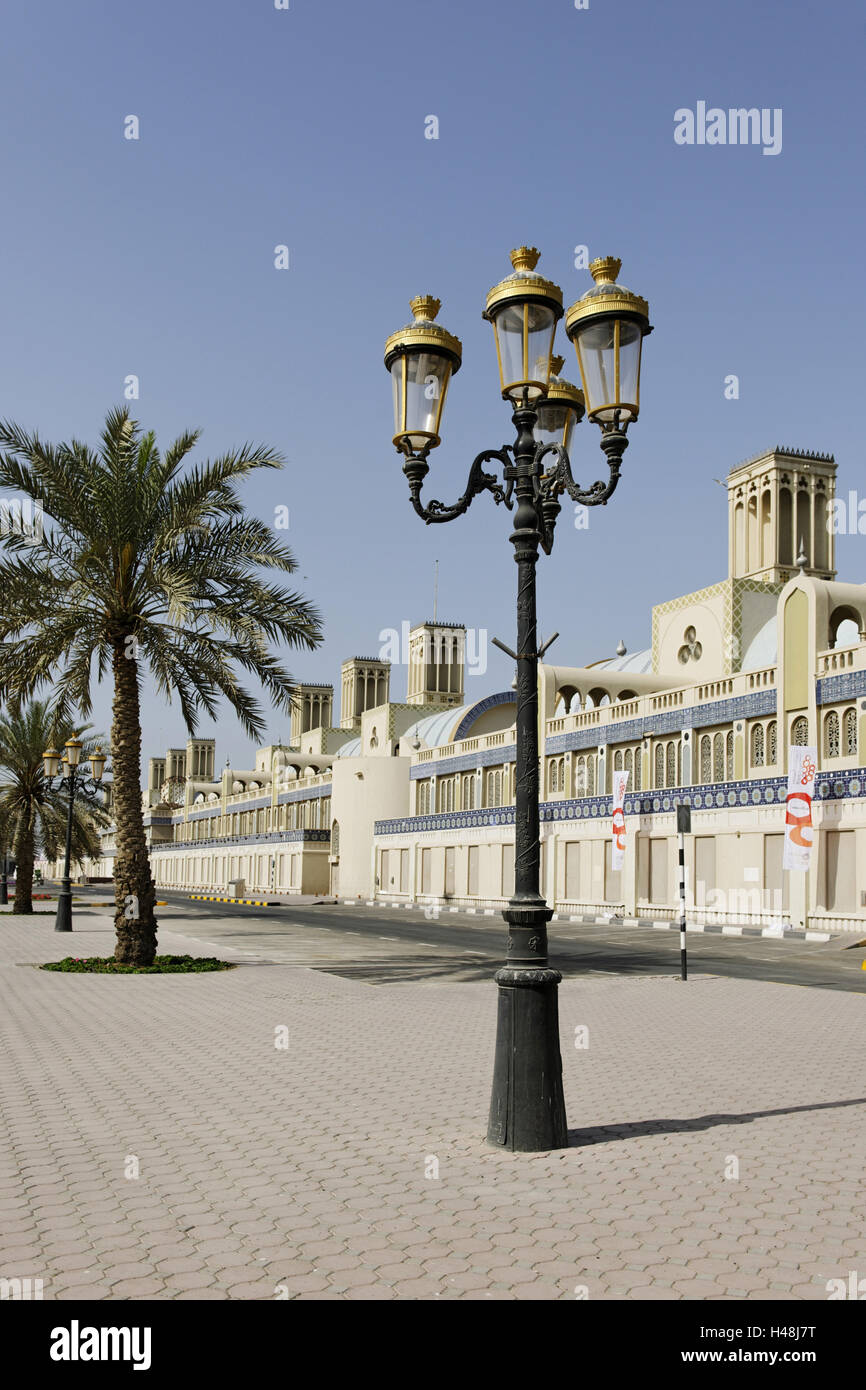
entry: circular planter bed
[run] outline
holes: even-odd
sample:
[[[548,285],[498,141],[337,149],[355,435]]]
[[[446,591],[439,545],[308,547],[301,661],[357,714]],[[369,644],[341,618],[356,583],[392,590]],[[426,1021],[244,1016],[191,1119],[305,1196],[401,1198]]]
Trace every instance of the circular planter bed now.
[[[155,957],[154,964],[147,966],[131,966],[120,964],[112,957],[75,958],[67,957],[59,961],[45,963],[39,968],[51,971],[69,973],[139,974],[201,973],[228,970],[235,968],[233,964],[214,958],[166,955]]]

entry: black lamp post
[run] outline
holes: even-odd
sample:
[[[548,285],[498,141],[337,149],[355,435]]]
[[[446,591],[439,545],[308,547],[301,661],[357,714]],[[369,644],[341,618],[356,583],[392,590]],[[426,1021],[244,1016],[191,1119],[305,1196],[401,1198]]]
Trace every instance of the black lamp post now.
[[[71,859],[73,816],[76,790],[82,787],[91,792],[95,791],[102,778],[107,757],[98,746],[89,757],[93,777],[77,776],[83,744],[75,736],[66,742],[62,760],[63,772],[60,778],[60,785],[68,781],[68,807],[65,850],[64,874],[58,899],[55,932],[72,932],[70,863]],[[43,756],[45,778],[50,784],[60,771],[61,755],[52,747]]]
[[[2,858],[2,874],[0,874],[0,905],[8,905],[8,866],[6,850],[4,846]]]
[[[430,450],[438,445],[444,400],[450,378],[461,367],[461,342],[434,321],[441,304],[427,295],[411,301],[415,321],[387,340],[384,360],[394,382],[395,446],[404,456],[412,506],[427,524],[451,521],[466,512],[475,496],[485,490],[515,514],[511,539],[518,568],[516,653],[498,643],[517,663],[515,830],[515,889],[503,916],[509,927],[506,964],[495,975],[499,991],[497,1037],[487,1142],[514,1151],[540,1151],[568,1146],[559,1037],[557,988],[562,976],[547,963],[547,924],[553,914],[540,893],[539,778],[537,665],[544,649],[537,651],[535,570],[540,548],[551,553],[562,492],[587,507],[606,503],[618,483],[628,424],[638,416],[641,341],[650,331],[647,301],[614,282],[621,266],[616,258],[601,258],[590,265],[595,285],[566,312],[566,331],[576,348],[584,392],[552,375],[554,332],[563,312],[561,289],[535,272],[539,252],[523,246],[510,254],[514,272],[489,292],[484,316],[494,326],[503,398],[512,402],[515,444],[479,453],[471,466],[465,492],[454,505],[420,501]],[[570,433],[585,411],[599,426],[609,477],[584,490],[574,481],[568,451]],[[482,467],[495,459],[502,464],[502,481]]]

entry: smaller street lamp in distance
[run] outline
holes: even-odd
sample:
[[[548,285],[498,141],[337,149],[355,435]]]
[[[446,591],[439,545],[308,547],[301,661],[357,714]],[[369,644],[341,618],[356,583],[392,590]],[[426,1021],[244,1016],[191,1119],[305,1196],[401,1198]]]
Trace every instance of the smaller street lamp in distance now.
[[[73,737],[66,741],[62,758],[62,772],[60,783],[68,783],[68,802],[64,870],[64,874],[58,900],[55,931],[72,932],[71,891],[71,865],[72,833],[77,770],[80,764],[83,745],[80,739]],[[53,746],[43,754],[43,767],[46,780],[51,784],[61,768],[61,755]],[[98,745],[89,757],[93,789],[101,782],[107,758]]]

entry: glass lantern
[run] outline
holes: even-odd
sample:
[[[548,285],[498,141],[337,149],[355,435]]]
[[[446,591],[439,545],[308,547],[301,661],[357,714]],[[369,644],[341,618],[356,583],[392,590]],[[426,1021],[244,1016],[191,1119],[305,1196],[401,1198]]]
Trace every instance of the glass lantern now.
[[[647,301],[616,282],[622,262],[613,256],[593,260],[590,267],[595,285],[568,309],[566,316],[566,332],[575,345],[583,387],[588,417],[603,426],[625,429],[638,415],[642,338],[652,331]]]
[[[563,312],[561,288],[534,272],[540,253],[536,248],[523,246],[509,253],[514,272],[489,292],[483,317],[492,323],[495,335],[502,396],[517,404],[525,397],[532,401],[546,394],[549,382],[553,341],[557,323]]]
[[[47,779],[51,780],[56,776],[60,768],[61,760],[61,756],[59,752],[56,748],[50,747],[43,755],[44,772]]]
[[[558,444],[568,453],[573,426],[581,420],[585,412],[583,392],[559,375],[564,367],[564,359],[555,355],[551,360],[552,372],[547,395],[536,402],[537,422],[534,431],[535,436],[543,445]]]
[[[445,399],[450,379],[461,367],[462,346],[459,340],[434,321],[441,306],[440,301],[429,296],[419,296],[411,301],[414,321],[387,339],[385,350],[385,365],[392,376],[395,426],[394,444],[402,453],[424,455],[440,443],[441,422]]]

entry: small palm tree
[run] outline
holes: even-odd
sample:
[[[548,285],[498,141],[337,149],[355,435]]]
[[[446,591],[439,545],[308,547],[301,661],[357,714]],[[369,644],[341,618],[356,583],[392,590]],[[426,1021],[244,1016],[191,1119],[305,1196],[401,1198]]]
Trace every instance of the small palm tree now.
[[[262,737],[267,724],[257,700],[239,683],[236,666],[260,680],[277,709],[291,706],[293,680],[267,644],[275,642],[312,649],[322,640],[317,610],[299,595],[263,578],[263,568],[293,573],[297,562],[266,525],[246,514],[237,487],[256,470],[283,467],[281,456],[269,448],[249,445],[182,471],[182,463],[197,442],[199,431],[184,433],[161,455],[152,432],[144,433],[123,407],[108,414],[98,450],[76,440],[51,446],[11,423],[0,422],[0,485],[20,492],[42,509],[42,527],[10,534],[0,564],[0,691],[29,695],[49,681],[55,684],[55,707],[60,717],[75,706],[86,716],[91,710],[91,679],[112,672],[114,689],[111,740],[116,838],[115,883],[116,960],[131,965],[151,964],[156,951],[155,897],[144,830],[140,780],[142,671],[147,666],[161,694],[176,695],[188,730],[194,735],[201,710],[213,719],[224,696],[251,737]]]
[[[89,726],[58,725],[46,701],[33,700],[21,707],[13,706],[0,719],[0,838],[4,838],[17,864],[13,912],[31,913],[35,853],[39,848],[49,860],[56,859],[64,842],[68,815],[68,791],[66,785],[56,790],[44,777],[43,752],[52,744],[76,736],[84,742],[83,757],[87,757],[95,739],[88,738]],[[73,808],[72,857],[76,863],[100,853],[97,827],[109,822],[99,799],[77,789]]]

